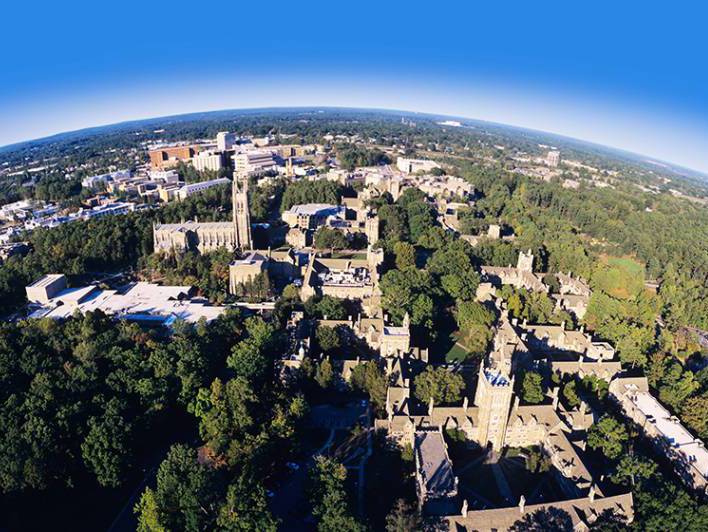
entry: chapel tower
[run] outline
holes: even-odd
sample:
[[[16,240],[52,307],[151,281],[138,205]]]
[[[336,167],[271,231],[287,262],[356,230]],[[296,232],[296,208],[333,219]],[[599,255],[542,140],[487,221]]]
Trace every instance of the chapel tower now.
[[[234,173],[232,184],[232,198],[233,220],[235,235],[235,246],[243,250],[249,250],[253,248],[249,207],[248,200],[248,177],[245,176],[241,177]]]

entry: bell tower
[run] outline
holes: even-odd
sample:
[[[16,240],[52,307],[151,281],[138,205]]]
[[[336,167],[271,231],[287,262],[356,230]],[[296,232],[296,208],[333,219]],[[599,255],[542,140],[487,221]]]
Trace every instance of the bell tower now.
[[[232,199],[233,221],[235,233],[235,246],[244,250],[248,249],[252,249],[252,244],[250,215],[248,201],[248,177],[245,176],[241,177],[234,171],[232,183]]]

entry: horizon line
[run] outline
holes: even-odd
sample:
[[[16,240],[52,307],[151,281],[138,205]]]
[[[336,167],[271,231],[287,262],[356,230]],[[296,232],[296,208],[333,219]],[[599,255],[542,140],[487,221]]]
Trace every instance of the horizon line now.
[[[708,173],[694,168],[627,149],[609,145],[594,141],[530,127],[456,115],[427,112],[375,107],[337,106],[279,106],[255,107],[225,108],[200,111],[192,111],[180,113],[128,119],[62,131],[43,136],[0,145],[0,156],[5,152],[18,148],[23,145],[50,140],[63,135],[88,133],[92,130],[112,127],[125,126],[136,123],[194,115],[236,111],[274,111],[315,109],[324,110],[373,111],[391,113],[402,113],[432,117],[451,118],[459,119],[497,126],[511,128],[591,145],[606,150],[615,151],[643,159],[646,164],[654,162],[669,165],[673,171],[681,170],[691,172],[708,181]],[[690,175],[682,177],[695,177]]]

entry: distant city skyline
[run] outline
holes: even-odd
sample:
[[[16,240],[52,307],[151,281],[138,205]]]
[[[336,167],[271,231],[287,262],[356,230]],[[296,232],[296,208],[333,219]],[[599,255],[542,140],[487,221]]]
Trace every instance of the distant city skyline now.
[[[23,53],[5,54],[0,61],[0,146],[73,130],[131,120],[202,111],[262,107],[328,106],[391,109],[466,117],[553,133],[621,149],[708,173],[708,99],[701,24],[707,8],[696,5],[664,11],[598,2],[590,11],[553,1],[542,7],[520,4],[512,8],[476,5],[441,6],[436,10],[364,2],[354,12],[316,3],[296,9],[274,8],[267,26],[244,23],[263,14],[256,5],[242,5],[231,15],[245,22],[220,29],[185,16],[178,2],[128,5],[116,12],[48,4],[40,10],[18,2],[9,6],[8,20],[25,21],[33,28],[29,39],[25,24],[10,24],[0,39],[4,50],[14,50],[21,41]],[[216,5],[209,12],[229,14],[234,9]]]

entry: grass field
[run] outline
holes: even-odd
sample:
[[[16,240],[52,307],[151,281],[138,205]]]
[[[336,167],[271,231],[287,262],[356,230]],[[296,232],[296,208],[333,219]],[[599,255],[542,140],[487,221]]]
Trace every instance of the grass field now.
[[[462,361],[467,358],[468,352],[459,345],[455,343],[450,350],[446,353],[445,358],[446,362],[450,363],[455,362]]]
[[[606,256],[602,258],[606,268],[595,272],[593,279],[596,284],[605,292],[616,298],[623,299],[634,298],[644,287],[644,279],[645,275],[644,266],[631,258],[627,257],[618,257]]]

